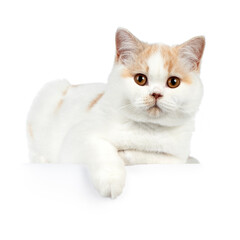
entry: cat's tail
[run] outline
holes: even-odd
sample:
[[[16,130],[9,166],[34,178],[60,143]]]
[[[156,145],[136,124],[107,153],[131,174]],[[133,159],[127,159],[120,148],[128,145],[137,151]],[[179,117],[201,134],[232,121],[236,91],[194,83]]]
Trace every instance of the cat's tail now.
[[[68,90],[71,84],[66,80],[56,80],[48,83],[44,85],[35,98],[33,102],[28,115],[27,124],[27,135],[28,139],[29,147],[30,158],[32,162],[55,162],[55,156],[51,149],[56,151],[57,146],[55,146],[52,137],[54,126],[54,120],[55,116],[54,113],[58,107],[59,104],[61,104],[61,100]]]

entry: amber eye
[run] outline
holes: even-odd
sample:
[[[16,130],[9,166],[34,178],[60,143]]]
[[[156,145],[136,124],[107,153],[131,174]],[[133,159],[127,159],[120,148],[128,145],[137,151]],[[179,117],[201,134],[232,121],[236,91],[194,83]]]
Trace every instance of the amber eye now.
[[[172,76],[173,77],[169,77],[167,81],[167,86],[171,88],[176,88],[180,85],[181,81],[178,77]]]
[[[147,83],[147,77],[143,74],[139,74],[141,73],[137,74],[134,76],[135,83],[136,82],[138,85],[143,86]]]

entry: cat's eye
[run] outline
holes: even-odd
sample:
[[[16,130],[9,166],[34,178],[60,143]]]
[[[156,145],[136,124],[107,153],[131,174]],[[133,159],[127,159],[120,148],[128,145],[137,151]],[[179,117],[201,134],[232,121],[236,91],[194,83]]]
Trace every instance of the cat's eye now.
[[[172,76],[173,77],[169,77],[167,81],[167,86],[170,88],[176,88],[180,85],[181,81],[178,77]]]
[[[137,74],[134,76],[134,80],[138,85],[143,86],[147,83],[147,77],[143,74],[139,74],[141,73]]]

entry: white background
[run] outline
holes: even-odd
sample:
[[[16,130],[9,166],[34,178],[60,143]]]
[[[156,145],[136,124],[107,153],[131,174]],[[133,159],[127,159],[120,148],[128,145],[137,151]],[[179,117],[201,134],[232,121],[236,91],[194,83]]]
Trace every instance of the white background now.
[[[0,111],[1,115],[0,134],[1,145],[0,174],[0,239],[50,240],[57,239],[162,239],[167,240],[240,239],[240,159],[239,155],[240,123],[239,111],[240,95],[239,59],[240,53],[240,40],[239,27],[240,19],[238,1],[173,1],[169,0],[161,1],[132,1],[128,0],[110,1],[59,1],[48,0],[36,1],[8,1],[0,1]],[[92,82],[105,82],[111,69],[114,57],[114,34],[118,26],[127,28],[144,41],[177,44],[197,35],[205,35],[207,43],[203,60],[201,74],[205,88],[204,99],[197,117],[196,131],[192,143],[192,155],[198,159],[201,164],[136,166],[127,168],[127,179],[126,186],[121,196],[115,200],[101,198],[91,185],[86,170],[80,165],[47,165],[29,164],[25,128],[26,116],[33,98],[46,81],[65,78],[74,84]]]

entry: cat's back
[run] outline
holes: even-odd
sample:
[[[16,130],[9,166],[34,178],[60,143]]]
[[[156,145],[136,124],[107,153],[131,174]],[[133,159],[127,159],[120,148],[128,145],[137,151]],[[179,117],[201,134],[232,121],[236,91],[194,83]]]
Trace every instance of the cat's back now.
[[[98,98],[102,95],[105,89],[105,84],[98,83],[94,84],[72,85],[66,80],[60,80],[47,83],[40,91],[34,100],[28,115],[27,124],[27,133],[31,159],[36,162],[43,161],[49,161],[51,162],[56,160],[56,155],[65,136],[72,126],[76,124],[88,114],[89,110]]]

